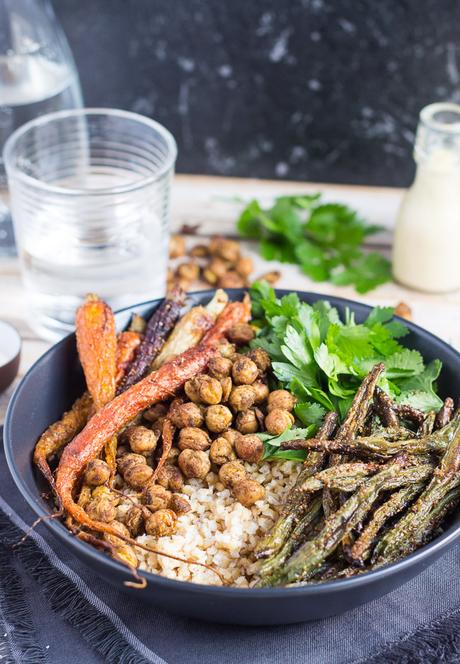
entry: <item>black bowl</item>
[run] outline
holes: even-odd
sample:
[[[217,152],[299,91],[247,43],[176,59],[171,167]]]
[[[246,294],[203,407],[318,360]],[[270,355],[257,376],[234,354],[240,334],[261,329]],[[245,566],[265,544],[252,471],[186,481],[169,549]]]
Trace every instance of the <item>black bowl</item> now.
[[[460,536],[460,510],[456,511],[444,533],[432,542],[401,561],[370,573],[348,579],[301,587],[266,589],[242,589],[200,585],[176,581],[145,573],[149,585],[143,590],[128,589],[122,582],[132,579],[126,567],[72,536],[64,525],[54,520],[45,521],[46,526],[78,557],[97,573],[122,590],[136,594],[140,601],[147,601],[179,614],[219,622],[254,625],[284,624],[316,619],[338,614],[386,594],[421,572],[447,551]],[[50,506],[42,497],[43,484],[35,472],[31,461],[33,444],[48,425],[59,418],[85,387],[76,351],[73,333],[55,345],[36,362],[19,384],[12,398],[7,412],[4,431],[6,455],[10,471],[21,493],[38,516],[50,513]],[[411,332],[404,341],[421,352],[427,361],[440,357],[444,364],[439,383],[440,395],[457,395],[460,391],[460,354],[443,341],[415,325],[407,322]],[[347,306],[355,313],[358,323],[368,315],[370,308],[365,305],[343,299],[298,291],[300,299],[309,302],[327,298],[342,313]],[[134,311],[148,317],[159,303],[155,301],[129,307],[116,315],[118,329],[124,329]],[[214,292],[208,291],[190,295],[194,304],[207,302]],[[228,292],[232,299],[240,299],[244,291],[237,289]],[[281,296],[290,291],[277,291]]]

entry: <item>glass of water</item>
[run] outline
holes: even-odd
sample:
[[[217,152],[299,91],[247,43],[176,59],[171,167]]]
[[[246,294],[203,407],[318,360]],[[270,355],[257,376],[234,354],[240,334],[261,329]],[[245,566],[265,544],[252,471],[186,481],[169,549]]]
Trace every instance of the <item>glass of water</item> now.
[[[49,0],[0,0],[0,256],[14,253],[14,244],[6,185],[6,178],[1,156],[1,152],[6,139],[17,128],[26,122],[46,113],[82,107],[82,100],[78,76],[69,46]]]
[[[42,336],[54,340],[73,329],[76,310],[87,292],[96,292],[116,309],[140,301],[162,296],[165,291],[168,248],[170,188],[177,151],[173,136],[159,124],[136,113],[107,109],[82,109],[48,114],[26,124],[14,132],[5,145],[4,158],[8,178],[14,227],[28,303],[30,323]]]

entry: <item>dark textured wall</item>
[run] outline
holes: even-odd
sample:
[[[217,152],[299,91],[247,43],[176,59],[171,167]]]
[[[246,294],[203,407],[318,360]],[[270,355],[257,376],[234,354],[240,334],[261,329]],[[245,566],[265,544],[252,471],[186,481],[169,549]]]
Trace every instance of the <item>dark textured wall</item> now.
[[[460,2],[456,0],[55,0],[54,5],[68,36],[80,71],[86,104],[128,108],[156,118],[173,132],[179,144],[178,171],[186,172],[395,185],[408,184],[413,172],[411,152],[418,112],[428,102],[447,99],[460,101]]]

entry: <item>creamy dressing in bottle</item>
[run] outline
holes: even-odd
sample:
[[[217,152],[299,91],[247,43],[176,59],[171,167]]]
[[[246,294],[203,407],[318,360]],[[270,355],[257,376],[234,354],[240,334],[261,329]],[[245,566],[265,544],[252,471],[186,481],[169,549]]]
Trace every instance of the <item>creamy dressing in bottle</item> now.
[[[396,280],[411,288],[434,293],[448,292],[460,288],[460,105],[448,103],[431,104],[422,110],[415,144],[414,157],[417,163],[417,173],[413,184],[403,199],[396,224],[393,253],[393,269]]]

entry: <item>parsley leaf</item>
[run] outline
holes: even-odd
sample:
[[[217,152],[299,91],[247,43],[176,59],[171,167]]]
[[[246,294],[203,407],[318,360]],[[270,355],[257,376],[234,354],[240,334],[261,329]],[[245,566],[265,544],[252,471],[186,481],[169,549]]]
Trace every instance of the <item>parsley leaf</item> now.
[[[359,293],[364,293],[391,279],[391,266],[389,261],[381,255],[375,252],[365,253],[361,248],[368,236],[379,231],[380,227],[367,224],[357,213],[346,205],[335,203],[321,203],[321,194],[306,196],[283,196],[276,198],[272,206],[264,209],[257,200],[250,201],[243,210],[237,222],[237,229],[242,236],[259,240],[261,255],[267,260],[275,260],[299,265],[302,271],[314,281],[331,281],[339,285],[353,285]]]

